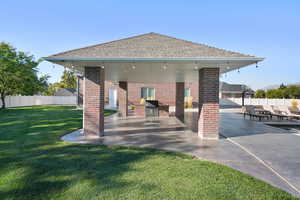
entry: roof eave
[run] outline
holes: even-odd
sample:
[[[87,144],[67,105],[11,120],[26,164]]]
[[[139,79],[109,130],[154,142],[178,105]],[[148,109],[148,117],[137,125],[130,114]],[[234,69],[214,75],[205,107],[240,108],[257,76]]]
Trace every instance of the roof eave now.
[[[80,57],[76,58],[72,57],[43,57],[44,60],[51,61],[104,61],[153,61],[159,61],[163,62],[170,61],[184,61],[182,62],[191,61],[225,61],[223,62],[230,61],[249,61],[260,62],[264,60],[266,58],[252,57],[202,57],[196,58],[198,57],[192,58],[140,58],[136,57],[128,58],[130,57],[118,58],[90,58]]]

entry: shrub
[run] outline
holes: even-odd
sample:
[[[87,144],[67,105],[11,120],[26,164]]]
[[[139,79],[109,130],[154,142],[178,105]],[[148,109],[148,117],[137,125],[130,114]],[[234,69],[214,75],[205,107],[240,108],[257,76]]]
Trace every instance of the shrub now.
[[[254,97],[257,98],[265,98],[266,96],[265,91],[263,90],[257,90],[255,93]]]
[[[298,101],[294,100],[291,101],[291,105],[293,108],[297,108],[299,104]]]

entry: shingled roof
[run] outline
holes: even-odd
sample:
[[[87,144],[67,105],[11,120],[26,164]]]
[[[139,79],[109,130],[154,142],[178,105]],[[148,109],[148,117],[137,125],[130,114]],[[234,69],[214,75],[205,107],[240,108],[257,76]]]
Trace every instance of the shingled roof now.
[[[254,91],[252,89],[245,85],[239,84],[229,84],[225,82],[220,82],[219,87],[220,91],[225,92],[242,93],[243,91],[247,91],[249,93],[253,93]]]
[[[254,58],[256,57],[243,54],[225,50],[216,48],[201,44],[196,43],[167,36],[155,33],[150,33],[109,42],[67,51],[50,56],[47,58]]]

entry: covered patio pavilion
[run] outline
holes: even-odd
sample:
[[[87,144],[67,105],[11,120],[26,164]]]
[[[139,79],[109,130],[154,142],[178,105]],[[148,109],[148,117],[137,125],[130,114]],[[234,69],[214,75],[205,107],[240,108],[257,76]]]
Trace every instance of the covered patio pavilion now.
[[[82,72],[84,76],[83,127],[84,134],[101,136],[105,136],[104,123],[104,109],[105,99],[104,95],[105,83],[105,79],[118,84],[118,91],[119,111],[122,117],[128,117],[128,82],[143,83],[176,83],[175,112],[175,116],[179,118],[184,118],[184,88],[185,83],[190,83],[197,82],[199,87],[199,95],[198,102],[199,114],[197,118],[198,123],[198,136],[204,139],[219,139],[219,80],[220,74],[241,68],[262,61],[262,58],[251,56],[224,50],[163,35],[154,33],[150,33],[96,45],[68,51],[60,53],[44,58],[45,60]]]

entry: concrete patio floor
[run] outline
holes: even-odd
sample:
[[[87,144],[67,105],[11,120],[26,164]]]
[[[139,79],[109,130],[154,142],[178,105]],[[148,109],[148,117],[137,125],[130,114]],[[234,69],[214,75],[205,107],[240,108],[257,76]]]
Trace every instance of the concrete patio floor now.
[[[201,159],[207,160],[222,164],[238,170],[263,180],[296,196],[300,197],[300,136],[294,134],[289,131],[265,125],[261,122],[253,121],[244,118],[239,114],[227,111],[220,113],[221,117],[221,124],[220,129],[221,137],[219,141],[207,140],[202,140],[197,137],[195,119],[198,113],[192,112],[186,113],[185,120],[185,124],[173,117],[167,118],[146,118],[148,119],[130,117],[128,118],[119,118],[115,115],[105,118],[105,136],[100,138],[96,137],[85,137],[80,129],[61,138],[65,141],[77,143],[96,143],[108,145],[116,145],[146,147],[180,152],[192,155]]]

